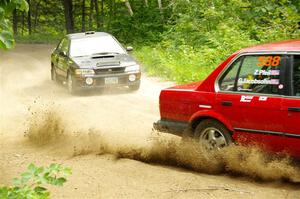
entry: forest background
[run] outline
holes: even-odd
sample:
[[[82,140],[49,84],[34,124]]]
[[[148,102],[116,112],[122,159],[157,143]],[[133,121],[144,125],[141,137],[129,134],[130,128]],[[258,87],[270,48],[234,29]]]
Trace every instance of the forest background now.
[[[125,46],[131,45],[135,47],[134,55],[142,64],[148,75],[156,75],[180,83],[196,81],[205,77],[224,59],[238,49],[255,44],[300,38],[300,0],[168,0],[0,0],[0,47],[8,49],[14,46],[14,39],[19,43],[57,43],[65,34],[70,33],[89,31],[104,31],[112,34]]]

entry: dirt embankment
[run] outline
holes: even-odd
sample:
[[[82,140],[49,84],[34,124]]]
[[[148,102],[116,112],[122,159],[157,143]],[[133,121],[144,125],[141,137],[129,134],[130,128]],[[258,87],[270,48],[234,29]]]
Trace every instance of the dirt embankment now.
[[[71,96],[67,94],[65,88],[50,81],[49,58],[52,46],[42,45],[21,45],[12,51],[0,54],[1,95],[0,170],[0,184],[7,184],[31,162],[41,165],[57,162],[73,168],[73,174],[64,188],[52,189],[54,198],[203,198],[262,198],[266,197],[281,198],[300,198],[300,165],[287,158],[279,158],[271,157],[256,149],[233,146],[221,151],[207,154],[195,143],[183,143],[175,136],[164,135],[152,131],[152,123],[158,119],[158,97],[160,89],[172,84],[144,76],[141,89],[137,92],[129,92],[125,89],[108,90],[103,93],[90,93],[79,96]]]

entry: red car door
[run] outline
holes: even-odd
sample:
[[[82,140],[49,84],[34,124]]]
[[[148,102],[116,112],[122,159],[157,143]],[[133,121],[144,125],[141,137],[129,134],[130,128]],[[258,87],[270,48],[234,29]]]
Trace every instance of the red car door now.
[[[300,97],[297,98],[288,98],[284,99],[283,103],[284,117],[284,126],[286,135],[285,136],[286,141],[287,145],[286,149],[288,153],[294,156],[300,157]]]
[[[247,54],[242,56],[230,66],[227,70],[221,77],[218,84],[220,90],[217,94],[216,101],[216,106],[218,113],[220,113],[230,121],[235,131],[234,138],[238,142],[245,144],[254,143],[259,145],[263,145],[266,149],[273,151],[280,151],[284,149],[284,136],[283,132],[284,128],[283,121],[282,99],[281,95],[284,89],[284,85],[280,77],[284,75],[283,68],[285,67],[286,57],[279,54]]]
[[[291,91],[290,96],[283,99],[284,122],[284,126],[286,135],[287,151],[292,155],[298,157],[300,157],[300,55],[293,55],[292,58],[291,64],[292,68],[292,78]]]

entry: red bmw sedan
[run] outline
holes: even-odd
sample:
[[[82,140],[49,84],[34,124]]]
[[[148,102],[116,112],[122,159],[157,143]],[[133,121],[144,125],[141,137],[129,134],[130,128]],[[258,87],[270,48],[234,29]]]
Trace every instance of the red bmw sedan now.
[[[296,157],[300,157],[300,40],[292,40],[255,46],[239,50],[231,55],[212,72],[205,80],[185,85],[180,85],[162,90],[160,96],[160,120],[154,123],[154,128],[160,131],[175,134],[181,136],[190,136],[199,141],[208,149],[221,148],[226,146],[234,142],[241,144],[256,144],[260,145],[266,149],[275,152],[285,152]]]

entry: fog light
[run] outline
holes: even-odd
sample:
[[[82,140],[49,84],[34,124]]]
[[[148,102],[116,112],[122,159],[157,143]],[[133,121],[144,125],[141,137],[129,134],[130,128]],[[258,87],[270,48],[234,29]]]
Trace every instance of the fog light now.
[[[136,79],[136,75],[132,74],[130,75],[129,76],[129,81],[135,81]]]
[[[87,85],[92,85],[93,83],[93,78],[88,77],[88,79],[87,77],[85,81]]]

